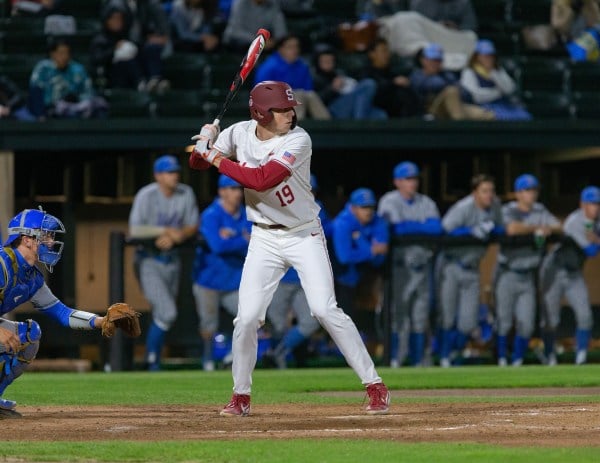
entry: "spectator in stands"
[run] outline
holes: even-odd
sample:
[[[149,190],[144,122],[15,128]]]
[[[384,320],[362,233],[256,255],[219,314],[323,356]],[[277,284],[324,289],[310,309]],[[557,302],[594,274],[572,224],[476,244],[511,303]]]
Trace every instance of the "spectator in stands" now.
[[[352,319],[356,318],[356,291],[358,283],[366,273],[381,267],[385,260],[389,247],[389,234],[387,222],[375,213],[377,202],[374,192],[367,188],[360,188],[353,191],[344,209],[334,218],[333,225],[332,244],[334,252],[334,273],[338,303]]]
[[[552,0],[551,13],[551,25],[555,30],[563,42],[566,43],[580,36],[586,29],[594,26],[600,23],[600,4],[599,0]]]
[[[48,46],[49,58],[39,61],[35,66],[31,75],[29,86],[30,110],[35,117],[42,119],[46,117],[65,118],[85,118],[100,117],[106,115],[109,106],[103,98],[96,96],[90,79],[83,65],[76,61],[71,59],[71,48],[66,38],[50,37]]]
[[[126,22],[129,26],[127,38],[137,46],[143,65],[145,84],[143,89],[148,92],[162,93],[170,88],[170,82],[163,78],[163,58],[169,54],[171,48],[169,22],[167,17],[158,0],[108,0],[107,7],[114,6],[126,12]]]
[[[451,72],[442,70],[443,48],[438,44],[432,43],[425,47],[417,56],[420,66],[411,73],[410,82],[420,99],[423,107],[428,116],[437,119],[462,120],[466,119],[477,120],[494,120],[493,112],[475,105],[464,103],[462,99],[461,91],[457,77]]]
[[[466,30],[476,31],[478,27],[477,18],[470,0],[410,0],[409,5],[410,10],[415,11],[432,20],[440,23],[449,29]]]
[[[394,70],[391,63],[391,54],[389,46],[385,39],[379,37],[368,47],[367,54],[369,61],[368,65],[361,75],[361,79],[372,79],[376,84],[377,88],[373,102],[376,107],[381,108],[386,112],[389,117],[396,118],[413,116],[419,114],[419,102],[415,93],[411,87],[410,81],[408,77]]]
[[[26,101],[23,96],[21,91],[18,87],[11,79],[6,76],[0,75],[0,119],[11,119],[23,121],[35,121],[36,119],[34,115],[32,115],[27,106]]]
[[[189,52],[210,52],[215,50],[219,44],[219,38],[213,31],[212,19],[216,13],[216,4],[211,0],[174,0],[170,19],[173,33],[174,49],[178,51]]]
[[[286,35],[277,42],[275,51],[258,66],[255,75],[255,83],[266,81],[282,81],[287,83],[293,88],[295,99],[301,103],[295,109],[298,120],[302,120],[308,113],[313,119],[327,120],[332,117],[320,97],[315,91],[310,68],[306,62],[301,58],[301,47],[299,39],[294,35]]]
[[[600,57],[600,0],[553,0],[551,11],[551,25],[565,47],[571,58],[574,62],[589,61],[597,61]]]
[[[356,16],[361,20],[370,21],[384,16],[388,16],[396,13],[400,11],[406,10],[407,0],[358,0],[356,3]]]
[[[335,50],[330,45],[322,45],[317,48],[314,58],[314,83],[315,89],[325,104],[334,119],[387,119],[387,113],[383,110],[374,106],[373,102],[377,89],[377,83],[372,78],[366,78],[358,81],[348,76],[337,67],[337,59]]]
[[[90,60],[97,85],[101,82],[108,88],[127,88],[144,90],[143,60],[145,56],[139,54],[137,45],[131,41],[127,39],[128,29],[126,12],[118,5],[110,4],[101,11],[102,30],[93,37],[90,49]]]
[[[533,117],[521,106],[515,93],[517,88],[515,82],[502,67],[498,65],[494,44],[488,40],[479,40],[474,53],[469,63],[469,67],[462,71],[460,79],[460,85],[468,94],[468,100],[494,113],[495,120],[529,120]]]
[[[231,50],[245,53],[249,45],[255,37],[256,33],[259,28],[264,28],[270,31],[271,37],[266,43],[265,48],[268,50],[273,48],[278,40],[286,36],[288,32],[284,14],[276,0],[238,0],[233,3],[228,22],[223,34],[223,43]]]
[[[12,0],[12,7],[11,14],[14,16],[46,16],[53,13],[59,9],[61,0]]]

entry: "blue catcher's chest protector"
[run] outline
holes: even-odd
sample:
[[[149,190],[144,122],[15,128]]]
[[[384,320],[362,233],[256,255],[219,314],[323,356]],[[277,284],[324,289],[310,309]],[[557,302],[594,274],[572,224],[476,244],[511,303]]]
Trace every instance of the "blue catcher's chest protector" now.
[[[34,266],[30,266],[21,258],[17,254],[11,247],[5,247],[0,249],[0,270],[2,286],[0,288],[0,315],[10,312],[22,303],[29,301],[32,297],[44,283],[44,278],[40,271]]]

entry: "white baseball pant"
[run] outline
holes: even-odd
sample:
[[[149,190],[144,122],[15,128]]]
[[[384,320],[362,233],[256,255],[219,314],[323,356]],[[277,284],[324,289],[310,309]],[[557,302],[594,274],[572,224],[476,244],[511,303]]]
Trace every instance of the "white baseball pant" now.
[[[233,344],[232,348],[233,358],[232,372],[234,383],[234,392],[238,394],[250,394],[252,381],[251,375],[257,360],[257,330],[264,323],[267,309],[280,280],[291,265],[297,270],[312,314],[327,331],[342,353],[347,361],[365,385],[381,381],[370,356],[353,321],[337,305],[334,289],[334,281],[323,231],[319,221],[316,218],[313,222],[293,229],[268,229],[255,225],[252,230],[248,252],[244,265],[239,292],[239,303],[238,314],[234,321]]]

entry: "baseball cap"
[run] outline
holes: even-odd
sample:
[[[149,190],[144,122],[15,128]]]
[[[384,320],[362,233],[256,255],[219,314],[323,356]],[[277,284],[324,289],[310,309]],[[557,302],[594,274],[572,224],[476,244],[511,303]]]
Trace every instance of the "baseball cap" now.
[[[361,207],[372,207],[376,205],[376,199],[375,195],[373,191],[367,188],[360,188],[353,191],[350,196],[349,201],[351,205]]]
[[[393,174],[395,179],[404,179],[409,178],[418,177],[420,172],[418,166],[412,162],[406,161],[398,164],[394,169]]]
[[[494,45],[492,41],[486,39],[482,39],[477,42],[475,50],[476,53],[484,55],[494,55],[496,54],[496,50]]]
[[[434,43],[429,43],[423,50],[423,57],[434,60],[442,60],[444,55],[443,49],[440,44]]]
[[[180,171],[181,167],[176,157],[171,155],[164,155],[156,159],[154,163],[154,173],[173,172]]]
[[[588,186],[582,190],[581,195],[581,201],[588,203],[600,203],[600,188],[593,186]]]
[[[218,180],[218,188],[241,188],[242,186],[238,182],[227,176],[223,174],[220,176]]]
[[[524,190],[533,189],[539,188],[539,183],[538,179],[534,176],[530,174],[523,174],[516,178],[514,184],[514,191],[516,192]]]

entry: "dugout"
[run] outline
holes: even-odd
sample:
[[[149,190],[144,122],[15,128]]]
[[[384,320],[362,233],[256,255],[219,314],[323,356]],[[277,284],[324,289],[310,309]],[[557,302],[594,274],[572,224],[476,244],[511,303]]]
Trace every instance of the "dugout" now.
[[[51,121],[29,124],[4,121],[0,127],[0,222],[4,228],[15,211],[40,204],[63,220],[68,231],[63,259],[48,280],[50,287],[67,304],[102,313],[109,303],[109,240],[111,232],[126,232],[128,214],[134,194],[142,186],[152,181],[152,161],[165,152],[177,154],[185,167],[187,155],[185,149],[191,135],[197,132],[200,120],[168,119],[122,119],[79,121]],[[319,196],[333,216],[341,209],[350,191],[359,186],[370,186],[378,196],[391,189],[391,170],[398,162],[409,159],[418,163],[423,170],[422,190],[435,199],[443,213],[452,202],[468,192],[469,178],[476,172],[488,172],[496,178],[498,194],[507,201],[514,176],[530,171],[539,177],[543,186],[541,198],[553,212],[562,217],[577,207],[579,190],[586,184],[600,184],[600,135],[595,120],[538,120],[525,123],[505,122],[453,122],[409,120],[392,120],[383,124],[374,122],[306,121],[301,124],[312,135],[314,151],[312,169],[319,179]],[[75,332],[48,324],[40,315],[44,336],[39,356],[91,357],[99,366],[105,347],[99,335]],[[180,317],[167,341],[177,355],[194,355],[198,348],[192,295],[183,286]],[[182,181],[193,186],[201,208],[210,202],[216,190],[217,172],[196,172],[183,167]],[[125,299],[144,311],[147,305],[139,291],[129,265],[132,248],[125,248]],[[592,283],[600,276],[600,258],[587,263],[586,272],[593,305],[600,306],[600,288]],[[495,252],[492,246],[482,269],[487,283]],[[30,316],[29,308],[23,307],[17,316]],[[596,322],[593,337],[600,337]]]

